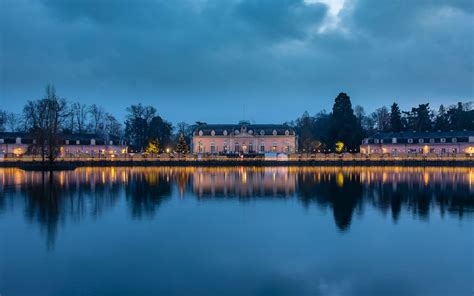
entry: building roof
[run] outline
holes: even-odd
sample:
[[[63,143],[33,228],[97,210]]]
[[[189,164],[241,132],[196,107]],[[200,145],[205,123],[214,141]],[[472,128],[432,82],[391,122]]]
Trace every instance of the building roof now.
[[[287,125],[283,124],[250,124],[247,122],[241,122],[238,124],[202,124],[197,126],[194,130],[193,135],[198,136],[201,130],[203,136],[210,136],[213,130],[216,136],[223,136],[225,131],[229,135],[235,135],[237,130],[239,134],[244,131],[250,134],[261,135],[273,135],[273,132],[276,131],[277,135],[285,135],[287,131],[292,135],[295,135],[295,132],[293,128]]]
[[[102,140],[108,139],[113,140],[118,140],[118,138],[111,136],[104,136],[97,134],[92,134],[94,133],[89,134],[83,133],[79,134],[75,133],[77,134],[61,134],[61,137],[66,140],[89,140],[93,139]],[[23,139],[32,138],[32,134],[31,133],[23,132],[0,132],[0,138],[5,139],[13,139],[18,138],[18,137]]]
[[[442,138],[465,137],[474,137],[474,131],[468,131],[444,131],[422,132],[409,131],[403,132],[379,132],[372,136],[366,139],[390,139],[395,138],[399,139],[422,138]]]

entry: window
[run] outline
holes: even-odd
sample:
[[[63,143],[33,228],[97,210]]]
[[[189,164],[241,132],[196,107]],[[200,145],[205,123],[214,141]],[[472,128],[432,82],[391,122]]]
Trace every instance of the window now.
[[[234,152],[240,152],[240,148],[239,143],[235,143],[234,150]]]
[[[421,138],[417,141],[420,143],[424,143],[424,139]]]
[[[4,139],[0,139],[0,144],[3,144],[4,143]]]
[[[228,134],[227,130],[224,130],[223,133],[224,136],[227,136]]]
[[[76,140],[76,145],[80,145],[80,140]]]
[[[199,132],[199,136],[203,136],[203,131],[201,129]]]
[[[239,131],[239,130],[236,129],[234,132],[237,136],[240,132]]]
[[[272,149],[271,147],[272,151],[272,152],[276,152],[277,150],[277,143],[275,142],[272,143]]]
[[[210,151],[212,153],[216,153],[216,147],[214,142],[211,142]]]
[[[376,144],[380,143],[379,142],[379,139],[375,139],[374,142]]]
[[[408,139],[408,143],[413,143],[413,139],[409,138],[411,139]]]
[[[248,146],[248,150],[251,154],[252,153],[254,152],[253,144],[251,141]]]
[[[290,133],[289,130],[286,130],[285,133],[286,136],[289,136]]]
[[[265,152],[265,147],[264,143],[261,143],[260,146],[260,152],[263,153]]]
[[[446,138],[441,138],[440,141],[441,143],[445,143],[446,142]]]
[[[69,140],[65,140],[65,144],[68,145],[69,145]]]
[[[215,136],[215,131],[213,129],[211,132],[211,136]]]
[[[452,138],[452,142],[455,143],[457,142],[457,138]]]
[[[276,136],[277,135],[277,131],[275,130],[273,130],[273,136]]]
[[[223,144],[223,152],[226,153],[228,152],[228,144],[225,140]]]
[[[260,136],[261,134],[262,136],[266,134],[265,133],[264,130],[261,130],[260,132]]]
[[[435,143],[435,139],[433,138],[432,138],[428,141],[431,143]]]
[[[395,138],[392,138],[392,143],[395,144],[397,143],[397,138],[393,137]]]
[[[380,141],[381,145],[382,144],[384,143],[382,138]]]
[[[458,149],[457,148],[453,148],[452,151],[453,153],[457,153],[458,151]]]

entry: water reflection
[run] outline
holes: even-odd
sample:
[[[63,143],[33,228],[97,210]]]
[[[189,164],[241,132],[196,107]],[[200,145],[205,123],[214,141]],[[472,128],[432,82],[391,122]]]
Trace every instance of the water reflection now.
[[[442,216],[449,215],[461,219],[474,211],[473,184],[473,171],[469,168],[401,168],[397,167],[377,168],[350,168],[330,167],[308,168],[154,168],[86,168],[52,173],[28,172],[17,169],[0,169],[0,215],[19,208],[28,222],[39,225],[51,247],[54,243],[58,230],[58,226],[67,222],[78,223],[85,217],[98,218],[105,212],[116,207],[123,198],[131,219],[154,218],[161,205],[173,196],[184,198],[194,197],[203,202],[209,199],[229,198],[244,201],[251,199],[290,199],[299,201],[305,208],[315,204],[318,208],[332,211],[335,223],[341,232],[350,230],[354,214],[373,208],[384,214],[390,214],[395,224],[400,219],[401,213],[406,212],[419,219],[428,220],[432,211],[439,211]]]

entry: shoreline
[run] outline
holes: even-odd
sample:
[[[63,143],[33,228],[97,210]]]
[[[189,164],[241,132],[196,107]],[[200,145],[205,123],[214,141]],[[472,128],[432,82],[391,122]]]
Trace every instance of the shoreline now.
[[[474,167],[474,160],[429,160],[417,159],[395,160],[390,160],[288,160],[284,161],[266,160],[202,160],[198,161],[182,160],[160,160],[144,161],[122,160],[68,161],[58,161],[51,165],[35,161],[12,161],[0,162],[0,168],[17,168],[27,170],[73,170],[80,167],[163,167],[237,167],[245,166],[252,167],[268,167],[299,166],[303,167],[314,166],[379,166],[430,167]]]

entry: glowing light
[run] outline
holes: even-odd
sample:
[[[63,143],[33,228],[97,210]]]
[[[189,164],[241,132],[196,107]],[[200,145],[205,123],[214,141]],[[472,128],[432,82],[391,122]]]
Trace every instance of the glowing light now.
[[[23,149],[19,147],[20,148],[15,148],[13,151],[13,153],[17,156],[19,156],[23,154],[24,152],[24,150]]]

